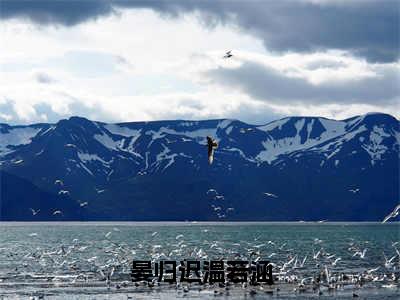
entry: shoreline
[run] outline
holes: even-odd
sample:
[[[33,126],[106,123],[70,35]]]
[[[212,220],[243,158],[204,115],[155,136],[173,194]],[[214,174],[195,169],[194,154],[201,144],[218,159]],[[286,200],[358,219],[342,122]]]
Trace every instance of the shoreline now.
[[[35,284],[14,282],[6,285],[0,283],[3,292],[0,296],[1,299],[24,297],[42,297],[46,299],[95,299],[105,297],[108,299],[175,299],[179,298],[192,299],[226,298],[233,299],[243,299],[249,297],[253,299],[276,298],[280,299],[295,298],[305,299],[326,297],[332,299],[337,299],[358,297],[372,299],[396,299],[400,293],[400,289],[398,285],[393,286],[372,284],[368,283],[361,287],[352,284],[344,285],[336,289],[330,289],[328,286],[322,285],[317,289],[313,289],[311,285],[300,289],[298,284],[290,283],[277,283],[271,286],[267,285],[251,286],[243,287],[239,285],[232,285],[228,287],[210,286],[183,284],[179,286],[164,284],[150,288],[146,286],[141,286],[135,287],[131,281],[127,286],[116,288],[116,282],[109,288],[105,287],[105,282],[97,282],[72,284],[62,283],[39,283]]]
[[[0,225],[25,224],[51,224],[58,225],[56,224],[83,225],[87,224],[94,225],[98,224],[101,225],[105,225],[110,224],[114,225],[118,224],[125,225],[197,225],[268,225],[341,225],[376,225],[380,224],[385,225],[399,225],[400,221],[387,222],[383,223],[379,221],[326,221],[322,222],[318,221],[0,221]]]

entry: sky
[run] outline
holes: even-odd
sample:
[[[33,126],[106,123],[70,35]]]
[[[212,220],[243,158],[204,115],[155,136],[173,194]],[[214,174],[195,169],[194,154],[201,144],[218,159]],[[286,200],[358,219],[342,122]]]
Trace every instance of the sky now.
[[[176,119],[196,120],[222,118],[234,118],[253,124],[263,124],[287,116],[319,116],[336,119],[342,119],[371,112],[381,112],[400,117],[400,50],[400,1],[380,0],[337,0],[227,1],[157,0],[153,1],[61,0],[0,0],[0,123],[23,124],[54,122],[76,115],[104,122],[119,122]],[[222,57],[230,49],[234,55],[227,59]]]

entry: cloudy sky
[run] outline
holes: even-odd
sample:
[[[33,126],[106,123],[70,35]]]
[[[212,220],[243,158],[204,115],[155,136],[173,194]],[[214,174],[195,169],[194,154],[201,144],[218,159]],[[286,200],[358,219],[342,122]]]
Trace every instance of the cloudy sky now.
[[[289,115],[307,115],[341,119],[369,112],[386,112],[400,118],[400,88],[399,31],[400,1],[380,0],[351,1],[343,0],[251,1],[182,1],[168,0],[150,1],[62,0],[46,1],[0,0],[0,122],[19,124],[39,122],[53,122],[76,115],[107,122],[176,119],[236,118],[254,124],[260,124]],[[226,59],[221,58],[227,50],[232,50],[233,57]]]

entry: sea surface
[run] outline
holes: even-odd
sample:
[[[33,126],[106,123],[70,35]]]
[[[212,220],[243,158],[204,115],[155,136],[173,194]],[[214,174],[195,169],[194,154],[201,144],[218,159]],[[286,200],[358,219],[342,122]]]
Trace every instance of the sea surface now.
[[[190,222],[47,222],[0,222],[0,299],[217,299],[311,299],[354,299],[398,299],[400,294],[399,282],[400,272],[400,223],[316,223],[312,222],[264,223],[220,222],[216,223]],[[268,260],[273,264],[274,285],[227,284],[215,285],[179,282],[179,270],[177,284],[160,283],[132,282],[131,273],[132,261],[141,259],[156,262],[163,260],[174,260],[178,263],[185,259],[204,260]]]

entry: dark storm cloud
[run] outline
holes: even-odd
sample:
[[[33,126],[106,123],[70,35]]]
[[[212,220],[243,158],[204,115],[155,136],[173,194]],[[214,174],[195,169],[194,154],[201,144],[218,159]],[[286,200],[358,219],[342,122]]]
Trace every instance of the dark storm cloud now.
[[[262,39],[267,49],[280,52],[292,51],[297,52],[305,52],[328,49],[343,49],[375,62],[385,62],[394,61],[399,58],[399,1],[395,0],[370,1],[331,1],[324,3],[312,3],[308,1],[207,1],[194,1],[190,0],[182,1],[171,0],[143,1],[107,1],[103,0],[95,1],[91,0],[83,1],[17,1],[1,0],[1,15],[3,19],[18,17],[24,17],[40,24],[51,24],[74,25],[92,19],[115,13],[120,9],[133,8],[147,8],[152,9],[164,16],[177,17],[187,12],[200,12],[200,20],[203,25],[212,26],[221,23],[232,23],[237,25],[242,29]]]
[[[114,13],[114,9],[109,1],[101,0],[72,1],[54,0],[36,0],[32,1],[20,0],[0,0],[0,14],[2,19],[17,18],[24,18],[38,24],[46,25],[50,24],[71,26],[85,21]]]
[[[246,61],[239,67],[234,69],[228,68],[220,68],[208,71],[204,74],[209,78],[216,83],[239,89],[257,99],[271,103],[282,104],[361,104],[386,105],[394,104],[397,101],[400,94],[400,88],[398,84],[400,78],[398,66],[387,66],[377,69],[377,76],[367,77],[343,81],[330,81],[318,84],[313,84],[303,78],[294,77],[290,77],[272,68],[250,61]]]

